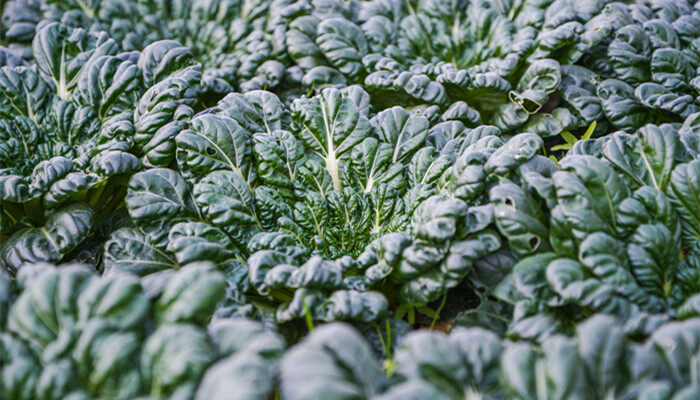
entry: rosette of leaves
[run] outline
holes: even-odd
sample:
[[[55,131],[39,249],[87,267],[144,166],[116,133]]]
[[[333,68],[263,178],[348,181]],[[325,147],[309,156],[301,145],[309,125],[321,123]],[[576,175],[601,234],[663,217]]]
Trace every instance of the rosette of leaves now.
[[[208,221],[211,226],[225,230],[238,254],[246,257],[248,242],[256,233],[281,230],[295,237],[295,242],[321,254],[357,254],[373,234],[379,234],[406,223],[404,195],[414,182],[410,182],[406,170],[417,150],[425,144],[429,128],[427,120],[399,108],[386,111],[370,119],[362,105],[364,91],[355,87],[345,91],[330,89],[317,96],[295,102],[290,112],[273,93],[259,91],[229,95],[214,109],[195,118],[176,137],[177,159],[182,174],[164,170],[156,170],[137,175],[131,183],[130,212],[135,221],[146,233],[151,229],[146,225],[171,224],[178,222],[174,218]],[[171,210],[149,208],[144,193],[152,190],[166,190],[165,186],[172,187],[173,199],[181,205]],[[414,183],[429,184],[434,176],[421,183],[417,174]],[[152,237],[154,243],[161,244],[167,239]],[[439,154],[433,154],[425,160],[426,166]],[[224,200],[232,202],[225,206],[217,204]],[[163,177],[164,181],[155,182],[157,176]],[[154,232],[167,235],[153,227]]]
[[[397,107],[369,117],[366,100],[367,94],[357,86],[344,90],[328,89],[313,98],[300,98],[288,110],[274,94],[261,91],[228,95],[213,109],[196,117],[176,134],[176,157],[181,173],[166,169],[155,169],[136,174],[131,181],[127,201],[129,212],[137,227],[116,232],[106,246],[106,268],[117,266],[146,273],[194,261],[211,261],[241,284],[240,291],[245,291],[244,263],[251,253],[272,246],[298,247],[297,256],[323,255],[329,257],[358,253],[376,236],[407,227],[411,204],[422,197],[439,177],[451,155],[435,150],[419,150],[426,142],[429,131],[428,119]],[[420,186],[427,188],[410,196],[411,190]]]
[[[689,115],[697,111],[699,105],[697,100],[700,89],[697,73],[700,63],[697,51],[700,35],[697,28],[700,17],[697,7],[686,1],[662,1],[651,3],[614,3],[607,5],[588,22],[596,28],[596,34],[589,37],[594,50],[579,60],[582,67],[577,67],[571,77],[562,79],[564,99],[570,96],[578,97],[578,101],[587,105],[588,111],[597,114],[596,120],[603,116],[616,128],[630,133],[649,123],[681,122]],[[598,100],[591,98],[597,94]]]
[[[650,4],[560,0],[541,3],[522,1],[503,6],[484,2],[420,2],[416,5],[392,7],[381,1],[367,3],[368,15],[379,14],[386,17],[382,25],[398,20],[391,30],[399,37],[381,53],[363,59],[375,68],[364,82],[372,95],[386,93],[387,103],[398,97],[415,104],[439,105],[447,100],[440,110],[440,118],[460,118],[466,122],[479,115],[481,122],[495,125],[504,130],[527,130],[548,137],[598,122],[598,134],[608,131],[608,122],[615,128],[631,132],[648,123],[679,122],[698,109],[697,69],[698,9],[684,1],[678,3],[666,1]],[[379,19],[373,18],[361,26],[376,26]]]
[[[378,50],[371,47],[366,32],[360,25],[359,18],[365,3],[354,0],[342,2],[330,0],[314,0],[289,22],[288,27],[284,32],[284,39],[288,56],[303,75],[300,82],[309,87],[318,87],[328,85],[348,85],[361,82],[368,73],[361,61],[364,55]]]
[[[441,179],[442,187],[438,194],[422,202],[413,214],[411,235],[402,233],[385,235],[369,246],[357,260],[366,269],[364,284],[374,284],[388,277],[397,287],[398,303],[412,307],[419,307],[436,300],[448,290],[457,286],[475,267],[477,263],[484,260],[501,248],[501,237],[494,228],[494,214],[488,198],[489,189],[507,176],[514,182],[520,182],[523,173],[532,170],[548,176],[555,167],[553,163],[538,153],[542,146],[542,141],[536,134],[521,134],[506,140],[496,127],[483,127],[472,130],[462,138],[457,158]],[[507,269],[507,265],[494,265],[491,274],[499,276]],[[474,276],[477,285],[492,285],[480,277]]]
[[[204,265],[192,265],[154,280],[143,279],[127,274],[113,274],[101,277],[95,276],[88,267],[69,264],[56,269],[53,265],[36,265],[22,269],[18,277],[22,291],[10,309],[6,330],[0,336],[0,346],[3,365],[0,387],[6,399],[107,398],[194,399],[229,398],[263,399],[273,391],[276,380],[276,364],[284,349],[284,343],[276,334],[264,331],[258,323],[246,320],[224,319],[209,324],[209,319],[224,291],[223,276]]]
[[[132,155],[130,139],[111,128],[114,122],[121,119],[127,103],[132,102],[137,66],[117,58],[115,43],[103,35],[92,35],[84,31],[70,31],[59,25],[48,25],[39,34],[34,43],[35,69],[22,65],[14,66],[8,63],[0,68],[0,83],[3,99],[0,108],[0,235],[3,243],[0,247],[1,265],[12,273],[24,262],[59,261],[87,237],[95,218],[113,211],[123,199],[123,187],[129,175],[139,167],[138,159]]]
[[[284,40],[287,20],[309,6],[306,1],[290,0],[277,0],[273,1],[181,0],[171,3],[147,2],[132,0],[124,1],[114,0],[104,1],[42,0],[32,10],[32,15],[38,15],[39,19],[26,23],[27,29],[32,28],[25,35],[33,35],[33,27],[40,21],[59,21],[69,26],[107,32],[124,51],[142,51],[148,44],[162,40],[175,40],[190,49],[196,61],[203,66],[203,76],[198,95],[199,100],[208,105],[212,105],[226,94],[235,90],[276,89],[281,92],[298,88],[301,77],[300,72],[289,63]],[[17,31],[21,25],[12,19]],[[6,8],[6,14],[10,12],[9,4]]]
[[[427,121],[400,108],[385,110],[368,120],[362,91],[354,87],[344,92],[328,88],[317,97],[295,101],[289,118],[274,95],[264,92],[228,95],[215,109],[192,120],[191,127],[178,135],[178,159],[183,175],[163,168],[135,174],[126,200],[137,227],[116,232],[106,247],[106,266],[151,272],[194,261],[211,261],[228,273],[233,289],[248,296],[237,301],[275,309],[279,323],[297,319],[323,320],[344,319],[367,321],[383,316],[388,302],[371,289],[388,293],[392,304],[420,307],[435,300],[464,279],[476,261],[500,249],[500,236],[490,227],[494,216],[488,204],[488,188],[507,175],[514,180],[530,168],[547,175],[556,165],[538,153],[543,142],[536,134],[523,134],[508,141],[495,126],[470,130],[458,121],[440,124],[427,131]],[[278,130],[278,126],[291,126],[295,133]],[[423,205],[419,205],[442,190],[446,191]],[[376,243],[364,248],[373,238],[382,236]],[[255,157],[251,155],[251,135]]]
[[[316,256],[309,258],[301,247],[293,242],[293,237],[267,234],[255,237],[250,244],[258,249],[248,260],[248,276],[251,286],[260,294],[281,305],[277,308],[277,319],[283,321],[295,318],[309,318],[315,320],[349,319],[369,322],[383,315],[387,307],[401,319],[407,311],[413,324],[415,309],[430,316],[434,322],[440,316],[425,306],[447,295],[448,290],[455,288],[475,269],[487,267],[478,265],[501,249],[501,237],[494,228],[494,214],[488,202],[488,189],[508,174],[515,181],[523,171],[535,170],[547,175],[555,166],[551,161],[536,153],[541,149],[542,140],[535,134],[522,134],[505,141],[498,128],[486,127],[465,132],[464,136],[451,140],[447,147],[455,146],[455,159],[432,188],[418,187],[429,196],[420,202],[413,212],[410,225],[407,230],[385,234],[371,242],[358,257],[345,256],[332,260]],[[499,265],[500,259],[494,258],[488,267],[492,270],[485,274],[491,281],[474,276],[479,285],[490,285],[509,270],[509,264]],[[374,298],[372,290],[379,290],[387,299]],[[369,300],[361,303],[359,293]]]
[[[697,162],[683,140],[688,133],[669,125],[647,125],[632,135],[621,132],[574,147],[571,154],[560,161],[561,170],[555,172],[548,178],[533,172],[526,174],[527,185],[519,186],[506,183],[493,188],[490,193],[498,229],[508,240],[510,246],[523,257],[501,288],[501,294],[516,304],[511,329],[514,334],[527,337],[549,334],[553,330],[566,330],[587,314],[605,312],[628,318],[642,312],[666,312],[671,316],[700,289],[697,284],[697,197],[693,189],[698,184],[694,168]]]
[[[455,328],[448,334],[428,330],[414,331],[404,338],[395,356],[390,380],[383,374],[367,343],[350,327],[336,322],[314,330],[306,339],[289,350],[281,361],[281,392],[284,398],[298,400],[321,398],[414,399],[463,399],[467,398],[496,399],[627,398],[650,398],[687,399],[697,395],[696,368],[700,330],[699,320],[663,323],[655,327],[640,341],[631,335],[627,327],[607,315],[597,315],[578,325],[573,337],[555,335],[536,345],[526,342],[504,341],[491,331],[481,328]]]
[[[471,127],[486,124],[494,125],[506,132],[530,131],[545,137],[555,136],[566,130],[583,127],[591,123],[577,112],[575,95],[561,102],[559,87],[562,76],[560,64],[575,63],[590,47],[586,36],[595,35],[596,26],[587,26],[586,21],[603,9],[605,2],[592,0],[582,7],[570,1],[540,2],[518,1],[506,5],[489,1],[459,2],[430,1],[408,2],[376,0],[359,3],[348,2],[327,8],[326,2],[316,2],[308,14],[294,19],[287,30],[288,55],[305,71],[302,83],[308,86],[353,84],[362,81],[370,93],[372,104],[381,109],[397,105],[422,109],[433,121],[458,120]]]
[[[420,3],[402,15],[381,15],[386,21],[396,17],[396,41],[379,57],[365,57],[363,61],[371,72],[364,81],[374,100],[379,104],[396,103],[426,108],[439,120],[459,120],[470,126],[485,124],[495,125],[504,131],[531,131],[546,137],[557,135],[566,129],[575,128],[582,124],[566,109],[557,107],[552,101],[543,109],[557,89],[561,79],[559,60],[542,50],[539,37],[546,34],[537,30],[542,26],[543,10],[536,5],[525,2],[512,3],[510,11],[486,2],[447,2],[430,1]],[[379,18],[372,18],[365,24],[372,27]],[[547,113],[531,118],[539,110]]]
[[[123,205],[128,179],[141,166],[140,157],[146,165],[170,162],[174,155],[174,141],[170,132],[192,114],[193,97],[190,89],[200,80],[201,70],[187,50],[172,42],[155,42],[140,53],[120,53],[116,42],[102,33],[96,34],[55,23],[45,24],[33,40],[34,67],[5,65],[0,68],[0,204],[1,265],[12,272],[25,262],[49,261],[57,262],[70,253],[90,235],[93,226]]]

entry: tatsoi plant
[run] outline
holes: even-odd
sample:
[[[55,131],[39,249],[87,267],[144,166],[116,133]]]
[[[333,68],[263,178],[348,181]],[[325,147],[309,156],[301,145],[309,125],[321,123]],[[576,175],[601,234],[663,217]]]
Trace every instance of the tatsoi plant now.
[[[488,202],[488,189],[506,175],[516,182],[523,171],[534,170],[548,176],[556,165],[538,153],[543,143],[537,134],[524,134],[509,138],[494,126],[470,130],[457,120],[431,126],[427,119],[396,106],[370,117],[366,105],[367,93],[355,86],[346,90],[324,89],[319,96],[297,99],[288,110],[269,91],[228,95],[213,109],[196,117],[176,137],[179,172],[158,168],[138,173],[132,178],[126,204],[136,227],[116,231],[105,247],[106,267],[146,274],[195,261],[210,261],[226,272],[240,293],[265,297],[262,303],[281,304],[277,312],[278,323],[311,315],[312,319],[329,320],[340,319],[375,320],[387,312],[387,299],[393,304],[420,308],[459,284],[469,273],[474,262],[500,249],[501,241],[493,225],[493,214],[484,203]]]
[[[287,110],[274,94],[263,91],[229,95],[215,108],[196,117],[175,134],[175,156],[180,172],[169,169],[154,169],[137,174],[131,181],[127,204],[134,221],[155,245],[168,247],[177,254],[175,230],[186,236],[194,229],[216,231],[230,250],[229,259],[249,256],[248,242],[258,233],[282,229],[293,236],[296,243],[325,255],[356,254],[371,237],[407,224],[407,206],[402,197],[419,178],[409,181],[406,176],[406,166],[427,137],[429,125],[426,119],[399,108],[384,112],[371,120],[357,102],[366,94],[358,87],[344,91],[329,89],[314,98],[300,99]],[[226,255],[218,254],[224,263]]]
[[[591,33],[581,24],[603,8],[604,2],[592,2],[588,8],[575,9],[566,2],[540,3],[524,1],[496,5],[489,2],[427,1],[370,1],[366,2],[348,2],[342,7],[320,7],[321,2],[312,2],[315,6],[310,12],[291,21],[286,34],[289,55],[305,72],[301,82],[308,86],[317,85],[363,83],[370,94],[371,103],[379,109],[398,105],[424,111],[433,121],[458,120],[471,127],[486,124],[494,125],[505,131],[531,131],[546,137],[557,135],[566,129],[579,127],[591,122],[577,112],[580,105],[574,94],[561,102],[558,90],[562,77],[561,63],[574,63],[588,48],[582,37]],[[559,15],[563,8],[571,13]],[[553,27],[551,19],[562,25]]]
[[[209,320],[224,291],[223,276],[206,265],[192,265],[175,272],[141,280],[133,275],[117,274],[99,277],[85,266],[39,264],[22,269],[17,279],[22,290],[7,314],[7,330],[0,333],[0,359],[3,365],[0,384],[4,398],[9,400],[66,398],[77,399],[109,398],[118,399],[202,399],[225,398],[234,390],[236,398],[263,399],[274,391],[277,363],[285,347],[284,341],[274,333],[265,331],[259,323],[238,319]]]
[[[130,1],[87,2],[32,0],[13,0],[5,6],[4,21],[7,31],[4,40],[20,55],[26,55],[26,45],[42,20],[107,32],[123,50],[141,50],[149,43],[163,39],[175,40],[190,48],[196,60],[205,67],[198,98],[208,106],[232,90],[274,89],[281,97],[293,99],[314,86],[363,84],[371,94],[372,103],[381,109],[397,105],[425,110],[433,120],[460,120],[468,125],[493,124],[505,131],[529,130],[546,137],[586,126],[597,119],[606,119],[618,128],[633,129],[647,122],[661,122],[683,118],[694,111],[697,82],[692,81],[698,64],[694,49],[698,34],[693,28],[698,20],[690,4],[665,2],[659,5],[612,3],[601,0],[520,1],[503,4],[490,1],[347,1],[325,0],[228,1],[214,0],[178,1],[170,7],[157,3]]]
[[[289,64],[284,39],[286,25],[290,17],[311,6],[305,1],[281,0],[274,1],[182,0],[167,3],[130,0],[88,1],[62,0],[13,0],[5,6],[3,16],[6,32],[4,39],[17,54],[26,55],[27,43],[31,41],[35,28],[45,21],[56,21],[71,27],[107,33],[123,51],[141,51],[150,44],[162,40],[173,40],[187,47],[203,68],[202,82],[198,86],[198,101],[210,105],[232,90],[276,89],[281,92],[298,90],[302,74],[300,68]]]
[[[614,3],[607,5],[594,19],[599,31],[607,33],[597,37],[594,43],[596,51],[584,65],[590,71],[586,71],[587,79],[599,81],[596,91],[601,101],[602,112],[615,128],[632,132],[648,123],[681,122],[689,115],[699,110],[697,98],[700,93],[700,81],[697,77],[697,70],[700,66],[700,59],[697,52],[700,35],[696,24],[700,19],[696,9],[686,2],[659,2],[646,4],[630,4]]]
[[[697,358],[699,354],[700,320],[660,323],[642,337],[637,337],[624,325],[608,316],[597,315],[578,325],[573,336],[554,335],[537,346],[527,342],[504,341],[486,329],[457,327],[448,335],[441,332],[419,331],[408,334],[397,351],[394,359],[395,369],[390,377],[385,376],[367,341],[349,326],[335,323],[316,329],[302,342],[287,351],[280,363],[280,386],[283,399],[341,398],[392,399],[510,399],[537,400],[567,398],[632,398],[636,399],[659,398],[679,400],[696,398],[700,393],[697,383]]]
[[[234,400],[562,399],[683,400],[700,398],[700,8],[698,0],[8,0],[0,3],[0,398],[15,400],[43,399]]]
[[[103,398],[126,399],[267,399],[271,398],[300,399],[360,397],[370,399],[445,399],[484,398],[551,399],[563,392],[582,398],[604,398],[609,397],[690,399],[698,396],[696,363],[699,353],[700,321],[696,318],[670,322],[660,318],[644,325],[636,321],[622,322],[610,316],[596,315],[576,325],[573,336],[553,335],[538,343],[504,340],[486,329],[457,327],[450,333],[419,331],[405,335],[393,354],[391,370],[384,370],[369,341],[347,324],[333,323],[314,329],[307,338],[287,349],[284,340],[257,322],[234,318],[211,318],[224,292],[224,277],[204,263],[141,278],[125,273],[112,273],[99,277],[86,266],[37,264],[23,268],[17,277],[18,296],[1,321],[7,327],[0,335],[2,368],[0,386],[6,399]]]
[[[430,185],[447,165],[447,156],[431,171],[430,166],[439,156],[439,151],[427,152],[414,168],[409,167],[418,149],[425,144],[430,126],[427,119],[399,108],[384,111],[370,119],[366,105],[367,94],[361,88],[351,87],[346,90],[326,89],[318,96],[297,99],[288,110],[273,93],[259,91],[228,95],[211,111],[196,117],[177,133],[175,154],[180,173],[169,169],[153,169],[134,175],[126,201],[136,227],[116,232],[106,246],[107,267],[144,271],[197,261],[211,261],[245,286],[247,280],[245,262],[253,252],[272,246],[285,246],[300,259],[316,254],[332,257],[348,254],[357,255],[374,237],[407,227],[411,203],[431,193]],[[130,262],[119,261],[122,254],[131,254]]]
[[[5,59],[7,65],[0,67],[0,236],[0,265],[12,272],[25,262],[48,261],[58,262],[86,239],[95,223],[122,206],[129,177],[142,166],[138,156],[144,155],[144,164],[149,165],[153,153],[167,146],[167,131],[181,119],[192,116],[190,87],[200,79],[200,66],[191,63],[191,55],[187,50],[170,42],[158,42],[150,45],[141,53],[120,53],[117,44],[104,33],[92,33],[50,22],[38,32],[32,43],[34,66],[14,63],[10,57]]]
[[[567,325],[592,313],[603,312],[629,318],[641,312],[689,313],[685,302],[700,291],[698,284],[697,186],[698,182],[696,150],[689,139],[695,135],[687,124],[679,130],[670,125],[646,125],[633,134],[620,132],[573,147],[572,153],[559,161],[560,169],[547,178],[535,172],[527,173],[525,186],[504,183],[491,189],[490,195],[497,225],[515,251],[526,257],[516,265],[510,277],[501,285],[502,295],[516,303],[517,316],[511,329],[527,336],[547,333],[552,329],[566,329]],[[551,320],[534,329],[532,318]],[[692,115],[687,122],[693,122],[698,115]],[[587,150],[594,155],[581,153]]]

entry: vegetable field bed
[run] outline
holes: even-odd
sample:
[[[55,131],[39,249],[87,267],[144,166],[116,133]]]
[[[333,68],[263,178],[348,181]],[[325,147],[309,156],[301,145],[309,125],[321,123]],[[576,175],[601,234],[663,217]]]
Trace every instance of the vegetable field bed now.
[[[700,2],[690,0],[294,0],[3,0],[0,34],[0,399],[5,400],[478,400],[700,400]]]

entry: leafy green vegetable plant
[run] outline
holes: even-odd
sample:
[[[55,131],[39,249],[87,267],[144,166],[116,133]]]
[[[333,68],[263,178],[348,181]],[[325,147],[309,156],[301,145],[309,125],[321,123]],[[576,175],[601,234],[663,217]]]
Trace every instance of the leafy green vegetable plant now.
[[[0,2],[0,388],[3,399],[444,399],[699,399],[700,227],[700,2],[693,0],[113,0],[11,0]]]

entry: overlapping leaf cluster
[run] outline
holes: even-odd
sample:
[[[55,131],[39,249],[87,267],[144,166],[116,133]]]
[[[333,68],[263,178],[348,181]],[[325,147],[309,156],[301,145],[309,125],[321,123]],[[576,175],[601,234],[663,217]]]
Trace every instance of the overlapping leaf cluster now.
[[[389,377],[384,375],[367,342],[348,326],[337,323],[318,328],[305,341],[287,351],[281,362],[281,391],[283,398],[294,399],[328,398],[407,399],[459,399],[470,398],[493,399],[586,399],[590,398],[669,399],[678,400],[696,398],[700,393],[697,383],[698,319],[658,324],[644,336],[639,337],[633,326],[620,324],[609,316],[597,315],[579,325],[573,337],[554,335],[536,346],[523,342],[503,341],[493,333],[482,328],[456,328],[448,335],[440,332],[420,331],[407,335],[396,353],[393,374]]]
[[[285,98],[303,93],[299,87],[363,84],[372,95],[372,103],[380,109],[397,105],[423,108],[434,119],[461,120],[468,125],[492,124],[506,131],[528,130],[548,137],[589,124],[604,115],[618,128],[631,129],[653,120],[684,117],[693,111],[698,82],[692,81],[699,62],[695,53],[697,17],[688,3],[623,4],[596,0],[577,2],[568,0],[495,2],[491,1],[400,1],[396,0],[350,1],[326,0],[229,1],[217,0],[181,1],[166,5],[158,2],[12,0],[4,9],[5,41],[23,57],[36,28],[46,21],[59,21],[67,25],[107,32],[125,51],[142,49],[149,43],[168,38],[187,46],[204,68],[200,99],[209,104],[232,90],[274,89]]]
[[[3,365],[0,388],[5,399],[90,399],[101,398],[124,399],[224,398],[233,389],[242,398],[261,398],[273,392],[278,360],[284,351],[285,343],[280,337],[252,321],[237,319],[220,319],[210,322],[212,312],[224,292],[224,277],[207,265],[195,265],[142,280],[127,274],[97,276],[87,266],[35,264],[22,270],[17,280],[22,289],[2,324],[8,328],[0,334],[0,355]]]
[[[607,1],[603,0],[195,0],[159,1],[11,0],[3,3],[0,46],[0,335],[1,389],[9,398],[284,399],[467,399],[689,399],[698,397],[700,288],[700,4],[692,0]],[[89,262],[84,266],[40,263]]]
[[[430,125],[429,120],[397,106],[368,118],[366,103],[367,93],[355,85],[345,90],[325,89],[315,97],[297,99],[288,111],[272,93],[259,91],[228,95],[213,109],[196,117],[175,137],[178,171],[156,167],[133,176],[126,199],[127,207],[136,226],[116,231],[105,247],[105,267],[145,274],[197,261],[210,261],[228,273],[241,295],[251,295],[282,304],[276,313],[279,323],[303,317],[309,307],[314,320],[352,319],[371,322],[387,313],[387,295],[393,305],[424,306],[461,282],[475,263],[500,249],[501,237],[494,228],[494,215],[488,203],[488,190],[506,175],[515,180],[530,170],[549,176],[557,165],[539,153],[544,142],[536,134],[522,134],[510,138],[495,127],[467,128],[458,120]]]
[[[136,1],[12,0],[4,7],[3,22],[6,29],[4,39],[17,54],[29,58],[27,49],[35,30],[48,21],[60,22],[66,26],[107,33],[123,51],[141,51],[151,43],[161,40],[173,40],[187,47],[203,67],[202,83],[197,89],[199,100],[206,101],[211,97],[215,99],[235,89],[249,90],[275,87],[280,91],[296,89],[301,72],[288,63],[284,38],[287,20],[309,5],[304,1],[282,0],[273,1],[179,0],[174,2]]]
[[[550,330],[567,329],[566,325],[593,313],[603,312],[628,318],[641,312],[678,314],[697,313],[694,296],[698,293],[698,261],[697,208],[698,162],[694,145],[693,114],[680,129],[670,125],[646,125],[633,134],[618,132],[602,138],[579,143],[570,154],[559,162],[561,168],[549,177],[533,172],[526,174],[527,185],[519,186],[506,182],[492,188],[490,195],[499,230],[507,237],[512,248],[524,257],[501,286],[502,295],[516,304],[513,329],[524,336],[548,334]]]
[[[157,42],[150,45],[141,53],[121,53],[116,42],[103,33],[93,33],[80,29],[72,29],[56,23],[49,23],[38,32],[32,43],[33,66],[27,65],[5,50],[5,63],[0,69],[0,89],[2,96],[0,108],[0,212],[1,264],[11,272],[26,262],[49,261],[58,262],[82,243],[91,233],[95,223],[121,207],[130,175],[142,166],[138,156],[145,155],[144,163],[149,166],[152,153],[167,145],[167,131],[192,115],[193,95],[191,89],[200,81],[201,67],[193,63],[189,50],[168,42]]]
[[[0,335],[3,367],[0,384],[6,399],[102,398],[183,399],[264,399],[277,394],[286,399],[336,398],[399,399],[457,399],[474,397],[487,399],[622,398],[639,399],[658,398],[679,400],[698,397],[697,361],[700,350],[700,319],[670,322],[659,317],[644,324],[636,320],[623,324],[609,316],[597,315],[578,325],[573,336],[552,335],[537,345],[522,341],[506,341],[487,329],[458,327],[449,334],[421,330],[407,334],[396,348],[391,368],[384,373],[368,341],[348,325],[332,323],[315,330],[305,339],[285,352],[285,340],[254,321],[232,318],[210,318],[225,289],[223,276],[204,263],[139,279],[130,274],[113,273],[98,277],[86,266],[37,264],[22,269],[17,281],[22,291],[0,323],[7,328]]]

